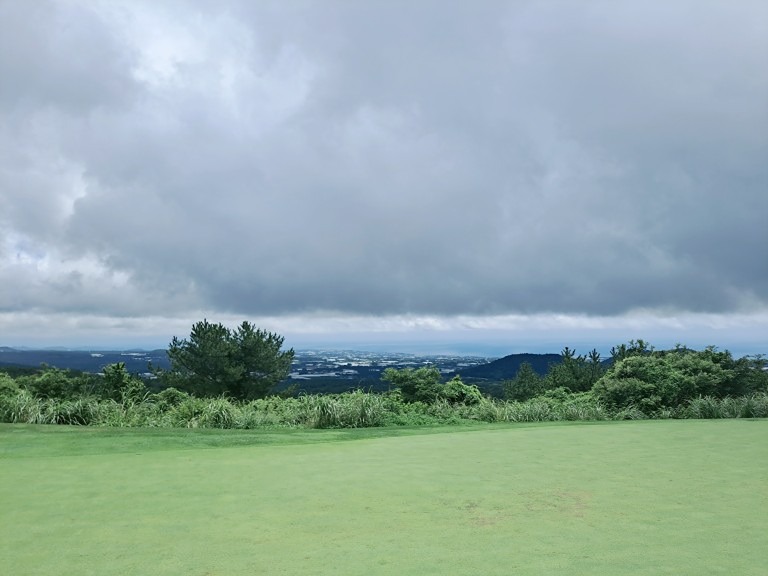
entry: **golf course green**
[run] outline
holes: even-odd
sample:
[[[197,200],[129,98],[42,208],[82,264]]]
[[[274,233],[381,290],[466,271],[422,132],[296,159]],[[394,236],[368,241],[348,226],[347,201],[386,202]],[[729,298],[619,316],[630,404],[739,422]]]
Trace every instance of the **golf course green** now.
[[[3,575],[70,575],[417,575],[726,575],[768,575],[768,420],[668,420],[591,423],[512,424],[430,428],[306,431],[156,430],[0,424],[0,564]]]

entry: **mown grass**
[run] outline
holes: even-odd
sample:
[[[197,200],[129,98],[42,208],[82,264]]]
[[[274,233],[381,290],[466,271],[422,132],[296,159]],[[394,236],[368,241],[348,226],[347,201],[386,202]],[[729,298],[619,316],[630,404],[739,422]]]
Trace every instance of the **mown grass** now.
[[[666,421],[491,425],[452,427],[277,431],[129,429],[15,425],[0,425],[0,538],[4,573],[18,575],[244,574],[497,575],[567,574],[571,575],[692,574],[764,575],[768,535],[768,421],[764,420]]]

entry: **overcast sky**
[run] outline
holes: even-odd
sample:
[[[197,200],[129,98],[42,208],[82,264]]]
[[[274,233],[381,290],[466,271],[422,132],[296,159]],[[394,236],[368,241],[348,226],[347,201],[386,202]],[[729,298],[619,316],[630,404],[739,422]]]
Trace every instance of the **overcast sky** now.
[[[713,344],[745,353],[768,352],[768,7],[764,0],[585,1],[299,1],[0,0],[0,345],[163,346],[203,318],[232,324],[247,320],[285,335],[290,346],[495,347],[497,352],[605,346],[641,337],[661,346]]]

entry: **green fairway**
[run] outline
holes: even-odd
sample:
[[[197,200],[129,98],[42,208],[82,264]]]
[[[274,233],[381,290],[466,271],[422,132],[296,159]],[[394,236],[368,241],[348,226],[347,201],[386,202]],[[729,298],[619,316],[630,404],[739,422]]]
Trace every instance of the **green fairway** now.
[[[768,557],[768,420],[719,420],[715,421],[653,421],[588,424],[476,426],[459,428],[273,432],[97,429],[87,428],[0,425],[0,562],[2,573],[12,575],[331,575],[599,575],[767,575]]]

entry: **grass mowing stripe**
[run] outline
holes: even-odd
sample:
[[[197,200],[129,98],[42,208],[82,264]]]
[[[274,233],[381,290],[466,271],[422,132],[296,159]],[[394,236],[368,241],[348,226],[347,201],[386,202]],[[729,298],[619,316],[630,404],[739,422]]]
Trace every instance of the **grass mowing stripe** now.
[[[490,424],[486,423],[404,427],[333,429],[326,430],[293,428],[247,430],[225,429],[116,428],[108,427],[14,424],[0,423],[0,459],[17,457],[64,456],[79,454],[92,454],[208,448],[319,443],[387,437],[450,433],[458,430],[466,432],[499,428],[539,426],[571,426],[575,422],[561,421],[560,422],[510,423]],[[586,425],[599,425],[605,422],[591,422]]]
[[[78,455],[69,431],[56,459],[45,455],[5,458],[0,476],[0,531],[5,569],[9,574],[373,574],[507,574],[717,574],[764,575],[768,528],[768,421],[628,421],[596,426],[491,427],[478,430],[362,439],[358,442],[339,442],[334,430],[323,443],[269,444],[212,449],[150,450],[140,454],[101,449]],[[24,443],[23,438],[53,439],[56,432],[2,428],[2,443]],[[166,442],[167,437],[145,434],[146,442]],[[106,439],[120,445],[121,431]]]

